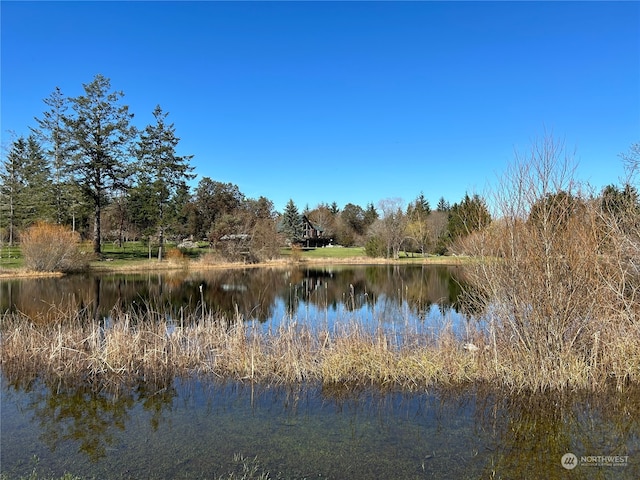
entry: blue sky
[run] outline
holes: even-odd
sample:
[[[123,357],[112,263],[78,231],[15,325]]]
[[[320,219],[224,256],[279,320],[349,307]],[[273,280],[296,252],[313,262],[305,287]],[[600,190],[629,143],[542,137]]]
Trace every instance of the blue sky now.
[[[640,3],[632,2],[18,2],[1,1],[1,124],[3,145],[10,139],[8,130],[24,135],[46,108],[43,101],[58,85],[66,96],[78,96],[98,72],[111,79],[113,89],[122,90],[140,128],[151,122],[155,104],[163,106],[181,139],[178,154],[194,154],[192,163],[198,176],[236,184],[247,197],[267,196],[280,211],[291,197],[300,209],[323,202],[366,204],[397,196],[408,202],[422,192],[434,207],[441,195],[454,204],[467,192],[484,194],[514,157],[514,150],[523,151],[547,129],[576,151],[579,178],[598,188],[618,181],[624,173],[618,155],[640,140]]]

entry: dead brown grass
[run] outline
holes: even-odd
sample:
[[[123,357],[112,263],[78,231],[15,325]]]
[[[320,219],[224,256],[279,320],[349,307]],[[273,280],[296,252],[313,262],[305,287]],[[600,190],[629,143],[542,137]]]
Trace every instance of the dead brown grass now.
[[[244,381],[286,384],[317,382],[327,386],[355,387],[371,385],[384,388],[413,390],[434,387],[458,387],[475,383],[494,386],[505,391],[584,389],[603,389],[612,383],[593,371],[604,371],[615,381],[622,379],[628,384],[640,381],[640,351],[638,338],[620,340],[614,331],[609,334],[614,340],[602,334],[599,340],[600,349],[587,355],[571,351],[562,357],[563,367],[541,375],[540,369],[549,367],[525,361],[520,348],[503,342],[495,345],[479,331],[472,334],[477,349],[467,350],[448,325],[430,335],[418,335],[409,328],[399,327],[393,331],[373,327],[353,318],[346,318],[331,329],[310,326],[289,318],[275,329],[265,329],[263,325],[246,323],[240,318],[227,319],[197,312],[176,320],[168,314],[150,311],[144,314],[114,310],[107,320],[99,322],[89,318],[87,312],[59,312],[57,321],[42,325],[22,314],[6,313],[1,318],[0,341],[0,361],[3,372],[10,379],[41,376],[49,380],[88,383],[96,388],[121,388],[141,382],[165,383],[173,378],[192,375]]]
[[[440,383],[456,383],[474,381],[478,369],[478,358],[462,349],[451,333],[444,332],[438,339],[413,338],[399,345],[388,333],[378,330],[372,331],[361,322],[351,319],[330,331],[326,328],[313,328],[290,319],[274,330],[264,330],[262,325],[247,324],[239,318],[229,320],[206,315],[204,319],[195,314],[177,324],[163,314],[149,313],[144,318],[130,312],[114,311],[106,324],[86,319],[82,312],[68,312],[53,323],[39,326],[22,314],[8,313],[2,317],[1,342],[1,362],[3,371],[12,378],[18,375],[54,377],[70,382],[79,381],[101,385],[139,381],[157,381],[183,375],[204,375],[241,380],[293,383],[309,381],[346,385],[375,385],[413,389]]]

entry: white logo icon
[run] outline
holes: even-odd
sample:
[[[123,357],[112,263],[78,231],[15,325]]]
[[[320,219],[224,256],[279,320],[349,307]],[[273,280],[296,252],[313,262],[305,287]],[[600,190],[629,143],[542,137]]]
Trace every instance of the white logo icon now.
[[[577,465],[577,458],[574,454],[570,453],[567,453],[562,456],[561,461],[562,467],[563,467],[568,470],[570,470],[574,469]]]

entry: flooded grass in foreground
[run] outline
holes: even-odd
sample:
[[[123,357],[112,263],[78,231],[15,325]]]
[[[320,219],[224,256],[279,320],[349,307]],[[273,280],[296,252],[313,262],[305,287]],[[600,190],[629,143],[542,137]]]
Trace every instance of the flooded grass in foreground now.
[[[96,389],[115,385],[126,387],[139,381],[159,381],[196,374],[221,378],[276,383],[319,382],[323,385],[364,386],[418,390],[435,386],[461,386],[480,383],[494,386],[508,392],[540,392],[589,389],[604,391],[612,384],[620,391],[637,383],[640,354],[632,336],[620,337],[616,345],[603,347],[598,358],[576,350],[565,351],[558,360],[563,367],[551,372],[537,367],[532,358],[522,354],[514,344],[491,342],[491,338],[476,325],[467,326],[464,339],[445,321],[437,328],[409,321],[387,322],[374,318],[361,318],[356,311],[330,323],[319,321],[307,322],[297,317],[288,317],[274,326],[245,321],[239,316],[231,319],[208,312],[182,313],[178,317],[170,311],[156,311],[149,305],[144,311],[114,309],[109,317],[97,320],[85,310],[61,311],[55,320],[40,325],[21,313],[6,313],[1,318],[0,359],[3,370],[9,378],[40,376],[69,384],[87,381]]]
[[[416,392],[382,391],[376,388],[349,389],[308,384],[292,386],[176,379],[164,384],[141,383],[129,390],[117,392],[33,381],[24,383],[2,379],[2,443],[1,462],[3,479],[24,478],[35,472],[38,478],[58,478],[67,472],[83,478],[122,479],[242,478],[244,472],[246,478],[315,478],[352,479],[391,478],[600,478],[633,479],[640,477],[640,392],[609,392],[605,395],[574,394],[503,396],[480,387]],[[624,465],[579,463],[595,456],[626,457]],[[563,467],[560,459],[567,453],[575,454],[579,464],[571,471]]]

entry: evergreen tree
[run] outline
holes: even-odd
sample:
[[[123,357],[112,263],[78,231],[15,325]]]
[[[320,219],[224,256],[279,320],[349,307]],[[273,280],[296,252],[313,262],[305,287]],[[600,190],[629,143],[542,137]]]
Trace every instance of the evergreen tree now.
[[[175,125],[164,122],[169,113],[164,113],[159,105],[154,110],[155,125],[148,125],[141,134],[135,153],[142,173],[148,179],[150,198],[147,200],[156,206],[151,210],[156,214],[150,219],[158,230],[159,240],[158,260],[162,259],[165,231],[167,227],[167,212],[172,198],[180,188],[185,186],[187,180],[192,179],[196,176],[189,173],[194,169],[188,164],[192,156],[176,156],[176,148],[180,140],[175,134]]]
[[[26,152],[26,142],[23,136],[12,142],[8,155],[2,163],[2,169],[0,172],[0,205],[2,205],[2,218],[6,220],[6,224],[9,245],[13,246],[16,235],[16,231],[22,219],[22,214],[24,194],[24,174],[23,169]]]
[[[52,194],[55,211],[55,223],[62,223],[69,220],[69,212],[72,201],[72,189],[68,178],[69,162],[68,139],[66,133],[64,119],[68,107],[68,103],[60,88],[56,87],[50,96],[42,101],[51,108],[43,114],[42,119],[36,118],[39,128],[32,130],[44,144],[45,150],[52,172]]]
[[[27,138],[26,145],[26,153],[24,165],[24,176],[26,199],[25,200],[27,222],[31,223],[38,220],[45,221],[50,221],[54,215],[54,203],[51,196],[51,172],[43,150],[33,134]]]
[[[364,212],[363,223],[363,227],[365,230],[373,224],[379,217],[378,213],[373,203],[371,201],[367,206],[366,210]]]
[[[50,198],[48,193],[50,189],[49,169],[43,152],[34,135],[30,135],[27,139],[20,137],[13,142],[0,171],[0,198],[3,212],[2,217],[6,219],[6,226],[10,246],[14,243],[18,229],[25,227],[38,220],[50,220],[51,209]]]
[[[461,202],[453,205],[450,210],[449,214],[448,229],[449,238],[452,240],[458,237],[463,236],[482,229],[491,222],[491,217],[485,202],[478,194],[474,194],[471,198],[467,193]]]
[[[142,176],[136,185],[128,190],[127,201],[127,209],[129,220],[136,229],[138,233],[146,237],[152,235],[156,227],[155,220],[158,216],[157,205],[148,200],[154,196],[154,190],[148,178]]]
[[[445,197],[441,197],[438,202],[436,209],[439,212],[448,212],[451,208],[449,202],[448,202],[443,198]]]
[[[186,237],[192,232],[189,228],[189,220],[191,201],[191,188],[185,183],[183,183],[178,185],[175,192],[170,201],[167,216],[167,224],[172,225],[174,233],[182,238]]]
[[[600,201],[602,210],[607,214],[613,215],[617,220],[631,212],[640,213],[640,197],[636,188],[632,185],[628,183],[621,189],[614,185],[609,185],[604,188],[601,194]]]
[[[131,140],[135,135],[135,128],[129,124],[133,114],[129,113],[128,106],[118,104],[125,94],[117,91],[109,92],[111,85],[109,79],[99,74],[92,82],[84,85],[84,95],[69,99],[73,112],[70,116],[63,116],[71,153],[70,171],[93,208],[94,225],[93,232],[93,251],[99,255],[101,251],[101,212],[110,191],[128,187],[127,180],[131,172],[127,156]]]
[[[281,230],[292,244],[301,241],[303,233],[302,224],[302,218],[295,204],[291,198],[286,205],[283,215],[282,215]]]

